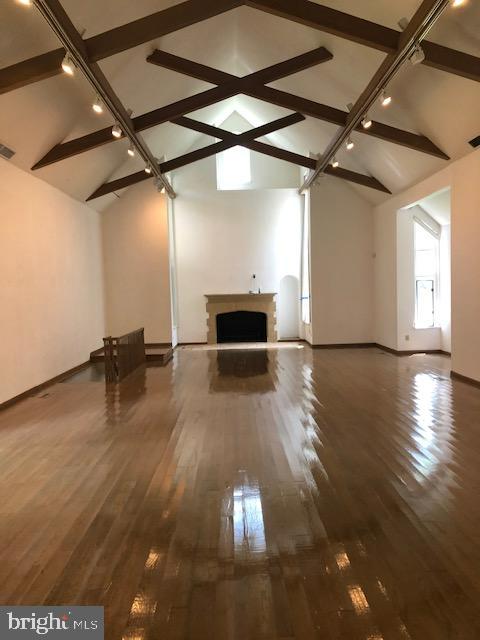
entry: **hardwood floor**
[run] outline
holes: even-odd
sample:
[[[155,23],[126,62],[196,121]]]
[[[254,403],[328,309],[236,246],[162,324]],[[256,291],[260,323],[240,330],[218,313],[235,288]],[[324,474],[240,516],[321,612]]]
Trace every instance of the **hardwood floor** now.
[[[104,604],[107,639],[205,640],[315,639],[328,640],[479,640],[480,629],[480,390],[449,378],[449,360],[441,356],[397,357],[375,349],[313,351],[306,346],[277,349],[221,350],[194,348],[178,350],[170,366],[136,372],[113,393],[98,381],[81,378],[61,384],[0,413],[0,604]]]

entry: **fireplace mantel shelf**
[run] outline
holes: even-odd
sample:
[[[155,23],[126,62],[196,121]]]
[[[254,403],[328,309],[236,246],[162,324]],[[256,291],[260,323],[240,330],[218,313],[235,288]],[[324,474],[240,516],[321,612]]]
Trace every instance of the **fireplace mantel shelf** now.
[[[221,294],[205,294],[205,297],[209,300],[214,299],[218,301],[222,300],[243,299],[251,299],[255,298],[262,299],[271,299],[278,294],[275,292],[250,293],[246,292],[247,293]]]

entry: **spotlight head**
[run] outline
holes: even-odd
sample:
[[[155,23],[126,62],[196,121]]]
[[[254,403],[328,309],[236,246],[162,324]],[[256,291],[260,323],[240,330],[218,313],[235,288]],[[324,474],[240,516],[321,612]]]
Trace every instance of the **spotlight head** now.
[[[32,2],[32,0],[17,0],[17,3],[26,6],[31,6]]]
[[[380,96],[380,100],[382,107],[386,107],[390,105],[392,101],[392,97],[386,93],[385,88],[382,92]]]
[[[361,122],[364,129],[369,129],[372,125],[372,120],[367,116],[369,115],[365,115]]]
[[[152,173],[152,169],[150,165],[146,165],[144,170],[146,174],[150,175]]]
[[[339,161],[335,158],[333,158],[331,165],[333,168],[337,168],[339,165]]]
[[[350,138],[349,137],[346,143],[346,149],[350,151],[351,150],[354,148],[354,143],[352,139]]]
[[[415,47],[414,51],[410,57],[409,60],[412,65],[414,65],[421,64],[425,59],[425,54],[422,47],[418,44]]]
[[[112,128],[112,136],[116,138],[120,138],[122,134],[122,131],[119,125],[117,124],[115,124]]]
[[[131,142],[127,151],[128,155],[132,157],[136,156],[135,155],[135,149],[132,143]]]
[[[103,106],[101,100],[99,96],[97,96],[93,104],[92,103],[92,108],[95,113],[99,114],[103,113]]]
[[[452,0],[451,5],[452,3],[452,7],[456,8],[464,4],[465,2],[465,0]]]
[[[67,53],[63,59],[61,66],[63,71],[68,75],[73,76],[75,67],[73,62],[68,53]]]

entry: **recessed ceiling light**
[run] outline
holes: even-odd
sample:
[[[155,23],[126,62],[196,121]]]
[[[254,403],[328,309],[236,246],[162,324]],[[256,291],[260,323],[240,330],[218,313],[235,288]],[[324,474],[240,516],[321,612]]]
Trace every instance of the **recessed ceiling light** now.
[[[353,149],[354,147],[354,143],[352,139],[350,138],[349,137],[346,143],[346,147],[349,151]]]
[[[382,105],[382,106],[386,107],[390,105],[392,101],[392,97],[391,96],[387,94],[385,90],[382,90],[382,92],[380,96],[380,101]]]
[[[112,128],[112,136],[116,138],[120,138],[122,134],[122,131],[119,125],[117,124],[115,124]]]
[[[74,64],[68,53],[67,53],[63,59],[61,66],[63,71],[68,75],[73,76],[74,74]]]
[[[372,125],[372,120],[366,114],[362,120],[362,125],[364,129],[369,129]]]
[[[97,96],[95,101],[92,105],[92,108],[95,113],[99,114],[103,113],[103,106],[101,100],[99,96]]]

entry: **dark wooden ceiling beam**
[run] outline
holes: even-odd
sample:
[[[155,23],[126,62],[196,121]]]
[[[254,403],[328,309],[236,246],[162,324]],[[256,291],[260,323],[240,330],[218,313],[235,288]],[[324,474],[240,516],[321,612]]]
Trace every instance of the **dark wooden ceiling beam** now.
[[[191,63],[190,70],[191,75],[207,74],[214,85],[218,81],[221,85],[131,119],[136,133],[169,121],[180,116],[214,104],[242,92],[242,87],[246,89],[253,84],[264,80],[271,81],[278,79],[331,59],[331,53],[321,47],[293,58],[276,64],[242,78],[227,74],[196,63]],[[111,136],[111,126],[63,143],[56,145],[32,167],[33,171],[38,169],[117,140]],[[158,55],[152,54],[152,63],[158,64],[157,59],[172,65],[177,64],[182,67],[182,73],[188,73],[190,61],[159,51]]]
[[[313,170],[316,168],[317,161],[313,158],[308,157],[261,142],[257,140],[246,139],[239,141],[239,137],[230,132],[214,126],[185,117],[181,117],[172,122],[173,123],[204,134],[227,141],[231,141],[236,145],[240,145],[262,154],[307,168]],[[339,167],[336,168],[330,167],[324,173],[339,178],[389,194],[392,192],[375,178]]]
[[[294,113],[241,134],[234,134],[228,133],[224,140],[193,151],[178,157],[162,163],[158,165],[161,172],[163,174],[216,154],[238,145],[242,145],[246,142],[300,122],[304,120],[304,116],[298,113]],[[141,171],[106,183],[102,185],[86,199],[88,201],[148,179],[153,177],[145,173],[145,171]]]
[[[278,64],[242,78],[238,78],[232,75],[160,50],[155,50],[147,59],[150,63],[224,87],[236,87],[237,91],[258,99],[343,127],[347,123],[348,112],[344,111],[322,104],[276,89],[263,85],[278,79]],[[449,160],[448,156],[427,137],[374,121],[372,127],[365,129],[360,125],[355,129],[360,133],[396,144],[443,159]]]
[[[243,77],[239,77],[164,51],[156,49],[147,59],[149,63],[178,72],[197,79],[201,79],[212,84],[221,85],[231,83],[235,84],[239,93],[244,92],[239,88],[267,84],[318,65],[333,59],[333,55],[325,47],[319,47],[305,53],[272,65]]]
[[[231,10],[244,4],[243,0],[189,0],[97,35],[86,39],[85,44],[89,60],[95,62],[166,35]],[[60,48],[20,62],[0,70],[0,94],[49,78],[61,73],[61,62],[66,49]]]
[[[246,0],[245,5],[301,24],[387,53],[396,53],[403,33],[372,22],[316,3],[309,0]],[[422,44],[425,54],[424,64],[428,66],[476,81],[480,81],[480,58],[475,56],[428,41],[423,40]]]

